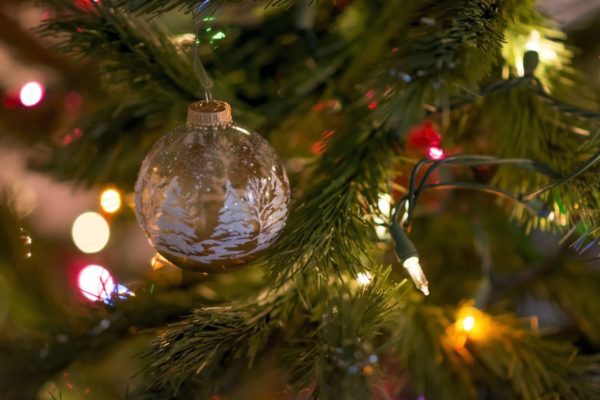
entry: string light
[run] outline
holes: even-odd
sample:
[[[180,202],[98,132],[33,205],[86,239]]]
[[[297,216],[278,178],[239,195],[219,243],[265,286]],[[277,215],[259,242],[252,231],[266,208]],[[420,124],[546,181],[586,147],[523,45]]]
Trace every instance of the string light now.
[[[533,30],[531,33],[525,46],[525,49],[529,51],[534,51],[538,53],[542,61],[546,61],[551,62],[557,58],[557,54],[555,50],[550,46],[550,41],[544,40],[543,42],[540,34],[537,30]]]
[[[93,212],[85,212],[76,218],[72,227],[72,238],[78,249],[85,253],[96,253],[102,250],[108,242],[110,237],[110,229],[108,223],[100,214]]]
[[[360,272],[359,274],[358,272],[357,278],[356,280],[359,285],[365,287],[363,286],[368,286],[371,282],[372,278],[371,274],[368,272]]]
[[[85,267],[80,271],[78,278],[78,288],[83,296],[92,301],[108,301],[115,289],[115,283],[113,277],[107,269],[99,265],[92,264]]]
[[[443,159],[445,155],[444,151],[441,147],[437,146],[430,146],[427,151],[427,152],[429,159],[434,160],[439,160]]]
[[[40,103],[43,99],[45,91],[44,86],[40,83],[35,81],[31,81],[22,86],[19,93],[19,98],[22,105],[26,107],[33,107]]]
[[[413,256],[405,259],[402,264],[409,274],[415,285],[425,296],[429,295],[428,282],[420,264],[418,256]]]
[[[472,331],[475,325],[475,320],[473,316],[471,315],[467,315],[462,321],[462,327],[465,332],[469,332]]]
[[[122,202],[121,196],[120,192],[116,189],[112,188],[108,188],[103,191],[100,196],[100,205],[103,211],[110,213],[115,213],[121,208]]]
[[[378,208],[382,216],[375,215],[373,219],[374,219],[376,232],[377,237],[381,240],[383,240],[389,237],[388,229],[389,219],[391,207],[392,199],[391,195],[386,193],[381,193],[378,198]]]
[[[513,44],[514,49],[510,52],[515,61],[515,65],[518,75],[523,76],[526,72],[523,58],[523,54],[528,51],[538,53],[540,67],[536,69],[536,76],[546,82],[545,71],[546,67],[550,67],[560,68],[563,63],[561,57],[570,56],[570,52],[567,50],[562,42],[548,39],[537,30],[532,30],[527,38],[524,45]],[[518,43],[519,38],[515,38],[514,42]],[[508,48],[505,52],[508,57]],[[559,52],[561,55],[559,58]]]
[[[473,307],[470,302],[470,304],[462,307],[458,312],[456,322],[454,328],[457,335],[466,335],[466,337],[472,340],[482,340],[488,337],[489,329],[489,321],[487,316],[479,310]]]

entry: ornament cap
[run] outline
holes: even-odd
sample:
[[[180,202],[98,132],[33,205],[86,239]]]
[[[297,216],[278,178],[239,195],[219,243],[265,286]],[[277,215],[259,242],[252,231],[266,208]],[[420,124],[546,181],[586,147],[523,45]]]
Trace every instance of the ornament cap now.
[[[218,100],[201,100],[191,104],[188,108],[187,125],[199,125],[205,127],[213,127],[227,125],[232,122],[231,106],[226,102]]]

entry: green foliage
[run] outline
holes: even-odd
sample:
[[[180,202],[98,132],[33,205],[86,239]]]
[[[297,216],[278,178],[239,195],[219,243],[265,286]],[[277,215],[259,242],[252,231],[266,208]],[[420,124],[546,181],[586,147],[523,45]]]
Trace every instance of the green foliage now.
[[[600,369],[600,359],[596,356],[587,356],[579,355],[576,347],[570,344],[541,338],[533,332],[520,328],[521,322],[511,317],[495,317],[488,328],[491,334],[483,340],[470,342],[469,349],[480,365],[502,379],[508,381],[519,398],[530,400],[548,397],[586,399],[597,398],[600,388],[598,380]]]
[[[292,365],[290,382],[298,392],[310,393],[313,398],[326,399],[334,399],[338,398],[355,399],[369,398],[372,392],[380,390],[380,378],[377,365],[379,360],[390,347],[393,341],[387,340],[386,334],[395,323],[401,305],[406,295],[403,285],[389,286],[389,268],[376,268],[372,282],[362,287],[349,289],[347,285],[338,282],[330,285],[328,290],[323,290],[324,306],[319,307],[317,313],[313,312],[314,330],[290,335],[292,347],[283,350],[284,359],[288,359]]]
[[[285,293],[272,298],[254,299],[249,305],[234,304],[224,307],[199,308],[191,317],[175,325],[168,331],[161,333],[156,343],[146,356],[151,358],[147,374],[152,382],[152,386],[159,388],[167,387],[175,394],[186,381],[195,376],[203,380],[205,386],[210,385],[211,390],[218,390],[219,381],[218,376],[222,371],[223,366],[242,358],[242,365],[251,365],[268,340],[273,330],[283,328],[289,316],[295,302],[293,293]],[[178,368],[173,368],[173,361],[177,362]]]
[[[234,3],[234,0],[214,0],[207,2],[200,2],[196,0],[117,0],[115,5],[122,7],[136,13],[158,15],[171,10],[178,9],[186,13],[213,11],[228,3]],[[297,0],[252,0],[256,3],[262,3],[266,8],[273,7],[291,7]],[[311,0],[311,2],[316,2],[316,0]]]
[[[428,299],[400,290],[389,270],[379,267],[376,235],[374,217],[383,217],[378,207],[379,194],[386,192],[408,130],[429,115],[451,128],[446,136],[471,150],[543,161],[564,176],[598,151],[598,115],[564,103],[543,89],[534,77],[511,79],[487,86],[482,84],[497,77],[507,27],[540,21],[531,1],[354,1],[338,14],[329,6],[315,5],[318,18],[335,27],[308,33],[288,16],[289,10],[261,16],[270,29],[240,28],[217,49],[204,49],[203,60],[209,70],[217,69],[215,95],[233,102],[242,120],[254,120],[270,129],[272,137],[287,138],[286,127],[300,122],[316,99],[340,101],[339,124],[324,150],[297,179],[299,191],[283,237],[259,262],[267,273],[267,291],[244,300],[197,308],[192,315],[162,331],[145,355],[147,387],[135,393],[136,398],[187,397],[229,392],[251,367],[269,359],[295,390],[320,399],[365,399],[381,395],[384,375],[393,371],[383,358],[395,355],[397,368],[409,377],[414,392],[436,399],[476,399],[480,390],[508,382],[515,398],[594,398],[600,396],[598,357],[577,355],[577,348],[566,342],[541,338],[512,317],[484,317],[490,327],[486,338],[469,340],[463,348],[453,340],[454,312],[441,294]],[[176,8],[192,14],[199,1],[105,0],[84,12],[68,0],[46,0],[58,13],[43,26],[43,34],[61,38],[56,48],[76,59],[90,59],[97,65],[102,88],[96,110],[79,122],[85,134],[67,146],[55,145],[46,168],[59,177],[89,184],[108,181],[130,186],[145,151],[157,137],[183,118],[186,104],[202,95],[190,55],[173,43],[170,33],[140,18],[144,13],[154,16]],[[8,223],[0,254],[1,274],[45,320],[32,331],[43,338],[27,344],[13,338],[0,346],[0,382],[36,379],[33,390],[89,349],[105,347],[126,335],[127,326],[157,327],[188,311],[198,296],[175,289],[176,302],[166,298],[140,297],[108,309],[94,309],[74,327],[58,316],[62,307],[43,301],[52,296],[29,284],[17,267],[22,267],[14,218],[1,214]],[[597,342],[596,309],[589,301],[597,277],[587,270],[574,272],[571,284],[560,283],[571,271],[558,271],[535,287],[573,311],[584,334]],[[600,202],[597,169],[592,169],[548,193],[542,199],[556,209],[564,208],[573,222],[582,223],[593,237]],[[459,215],[432,220],[429,225],[451,224],[460,216],[460,225],[432,226],[419,244],[430,250],[447,235],[451,236],[440,253],[457,252],[448,258],[436,255],[442,267],[474,260],[461,235],[469,231],[467,218],[483,211],[469,208],[446,208]],[[528,193],[549,183],[549,178],[501,167],[492,183],[515,192]],[[478,275],[465,267],[439,287],[454,300],[470,291]],[[68,347],[47,339],[44,334],[69,331],[72,338]],[[536,257],[520,254],[506,257],[512,270]],[[375,279],[365,288],[357,287],[353,278],[369,270]],[[45,342],[50,347],[46,362],[36,358]],[[89,337],[103,319],[111,322],[110,327]],[[264,1],[265,6],[292,5],[294,1]],[[505,218],[495,237],[509,236]],[[545,269],[524,272],[529,282]],[[490,257],[480,250],[485,275]],[[515,246],[521,237],[502,241]],[[576,136],[573,131],[588,131],[588,136]],[[499,283],[484,275],[486,285]],[[518,209],[514,216],[528,222]],[[433,275],[441,281],[445,271]],[[236,91],[233,81],[244,87]],[[436,254],[424,256],[434,262]]]
[[[534,284],[533,292],[540,296],[557,301],[574,319],[581,331],[589,341],[595,345],[600,344],[600,321],[596,317],[600,311],[598,302],[596,301],[598,284],[600,284],[600,275],[594,265],[592,260],[585,262],[579,261],[567,262],[560,264]]]

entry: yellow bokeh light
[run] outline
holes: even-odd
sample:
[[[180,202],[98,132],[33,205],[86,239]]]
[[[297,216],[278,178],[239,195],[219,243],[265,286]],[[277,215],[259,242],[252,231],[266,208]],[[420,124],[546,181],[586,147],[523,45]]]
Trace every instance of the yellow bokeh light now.
[[[108,213],[114,213],[118,211],[121,207],[122,202],[121,195],[119,191],[113,188],[110,188],[103,191],[100,196],[100,205],[103,210]]]
[[[470,316],[466,316],[462,321],[462,326],[465,332],[469,332],[472,331],[475,325],[475,320],[473,316],[469,315]]]
[[[77,217],[72,226],[72,238],[78,249],[85,253],[96,253],[102,250],[108,242],[110,237],[110,229],[108,224],[102,215],[94,212],[85,212]]]
[[[546,27],[532,26],[511,26],[505,31],[506,38],[506,42],[502,49],[502,55],[506,62],[506,67],[503,72],[503,78],[508,79],[510,75],[510,70],[513,69],[518,76],[524,76],[525,72],[524,60],[524,56],[527,51],[535,51],[538,55],[538,64],[535,70],[535,75],[542,83],[546,90],[551,90],[552,82],[552,78],[557,70],[561,70],[570,63],[570,60],[573,56],[572,52],[565,44],[565,38],[561,32]]]
[[[484,313],[472,306],[466,305],[459,310],[454,328],[455,333],[459,336],[465,335],[472,340],[484,340],[488,335],[490,326],[489,319]]]

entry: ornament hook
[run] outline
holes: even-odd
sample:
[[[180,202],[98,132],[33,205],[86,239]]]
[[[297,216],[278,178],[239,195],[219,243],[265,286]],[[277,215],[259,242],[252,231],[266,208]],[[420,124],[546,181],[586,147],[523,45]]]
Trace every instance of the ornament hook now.
[[[212,100],[212,94],[211,90],[213,85],[213,81],[209,76],[203,64],[199,54],[200,40],[200,23],[199,12],[195,12],[193,15],[195,27],[195,36],[193,52],[193,59],[194,69],[199,81],[201,85],[204,90],[204,96],[206,101]]]

